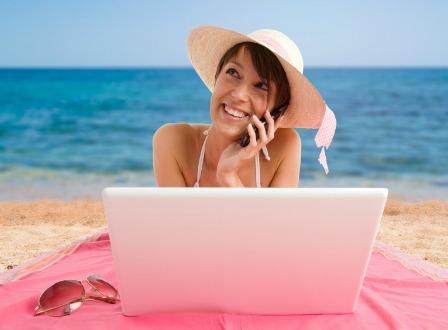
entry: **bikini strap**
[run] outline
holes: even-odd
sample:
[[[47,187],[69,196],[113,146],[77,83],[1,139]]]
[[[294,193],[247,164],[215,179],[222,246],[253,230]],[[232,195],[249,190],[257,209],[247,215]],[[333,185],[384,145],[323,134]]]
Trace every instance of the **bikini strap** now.
[[[195,185],[194,183],[194,187],[199,187],[199,181],[201,176],[204,158],[205,152],[205,148],[206,142],[208,138],[208,130],[207,130],[202,133],[206,136],[202,145],[199,159],[197,173],[197,179]]]
[[[261,188],[260,171],[260,167],[259,154],[258,152],[255,156],[256,174],[256,187]]]

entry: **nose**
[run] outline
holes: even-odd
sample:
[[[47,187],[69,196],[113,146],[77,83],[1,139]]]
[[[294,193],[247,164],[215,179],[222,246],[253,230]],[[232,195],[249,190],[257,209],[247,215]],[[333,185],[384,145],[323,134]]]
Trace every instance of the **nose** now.
[[[249,92],[247,84],[243,83],[240,84],[232,90],[232,97],[237,101],[243,102],[248,101],[249,101]]]

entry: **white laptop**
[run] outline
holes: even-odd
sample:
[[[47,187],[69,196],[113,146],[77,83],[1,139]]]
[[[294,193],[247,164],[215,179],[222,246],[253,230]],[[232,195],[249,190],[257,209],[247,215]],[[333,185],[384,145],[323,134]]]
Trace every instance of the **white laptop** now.
[[[118,188],[105,188],[103,196],[123,313],[130,316],[145,313],[178,312],[218,312],[271,315],[337,313],[350,313],[355,310],[388,192],[381,188]]]

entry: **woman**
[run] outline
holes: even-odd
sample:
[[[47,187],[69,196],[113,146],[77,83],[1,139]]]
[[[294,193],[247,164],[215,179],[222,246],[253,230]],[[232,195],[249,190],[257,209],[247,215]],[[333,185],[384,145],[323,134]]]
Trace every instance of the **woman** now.
[[[190,59],[199,75],[212,92],[210,107],[211,125],[167,124],[158,129],[153,138],[153,166],[158,186],[218,187],[298,187],[301,143],[299,136],[293,128],[298,127],[318,128],[323,124],[335,124],[334,115],[321,98],[319,94],[303,75],[303,64],[299,49],[288,37],[275,30],[259,30],[247,36],[229,30],[209,26],[196,28],[190,34],[188,43]],[[330,134],[321,134],[327,139],[318,146],[328,147],[335,129],[330,125]],[[275,122],[269,112],[280,107],[285,111]],[[247,131],[249,144],[243,147],[240,139]],[[325,154],[322,147],[320,162],[326,167]],[[259,150],[263,150],[264,158],[259,159]],[[266,148],[269,143],[269,154]]]

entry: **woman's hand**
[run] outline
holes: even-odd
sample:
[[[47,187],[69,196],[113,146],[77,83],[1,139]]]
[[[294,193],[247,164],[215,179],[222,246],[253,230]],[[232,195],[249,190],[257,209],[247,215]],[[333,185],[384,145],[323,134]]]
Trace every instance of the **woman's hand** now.
[[[264,115],[267,123],[267,131],[265,125],[254,115],[251,117],[251,124],[248,125],[247,129],[250,139],[249,145],[243,148],[240,145],[238,141],[228,146],[222,153],[217,166],[217,181],[222,186],[229,186],[234,187],[243,186],[237,173],[244,161],[252,158],[258,153],[261,148],[265,146],[274,139],[274,133],[278,126],[278,121],[274,123],[274,120],[267,110]],[[258,129],[259,135],[259,139],[257,142],[255,132],[252,125],[255,125]]]

